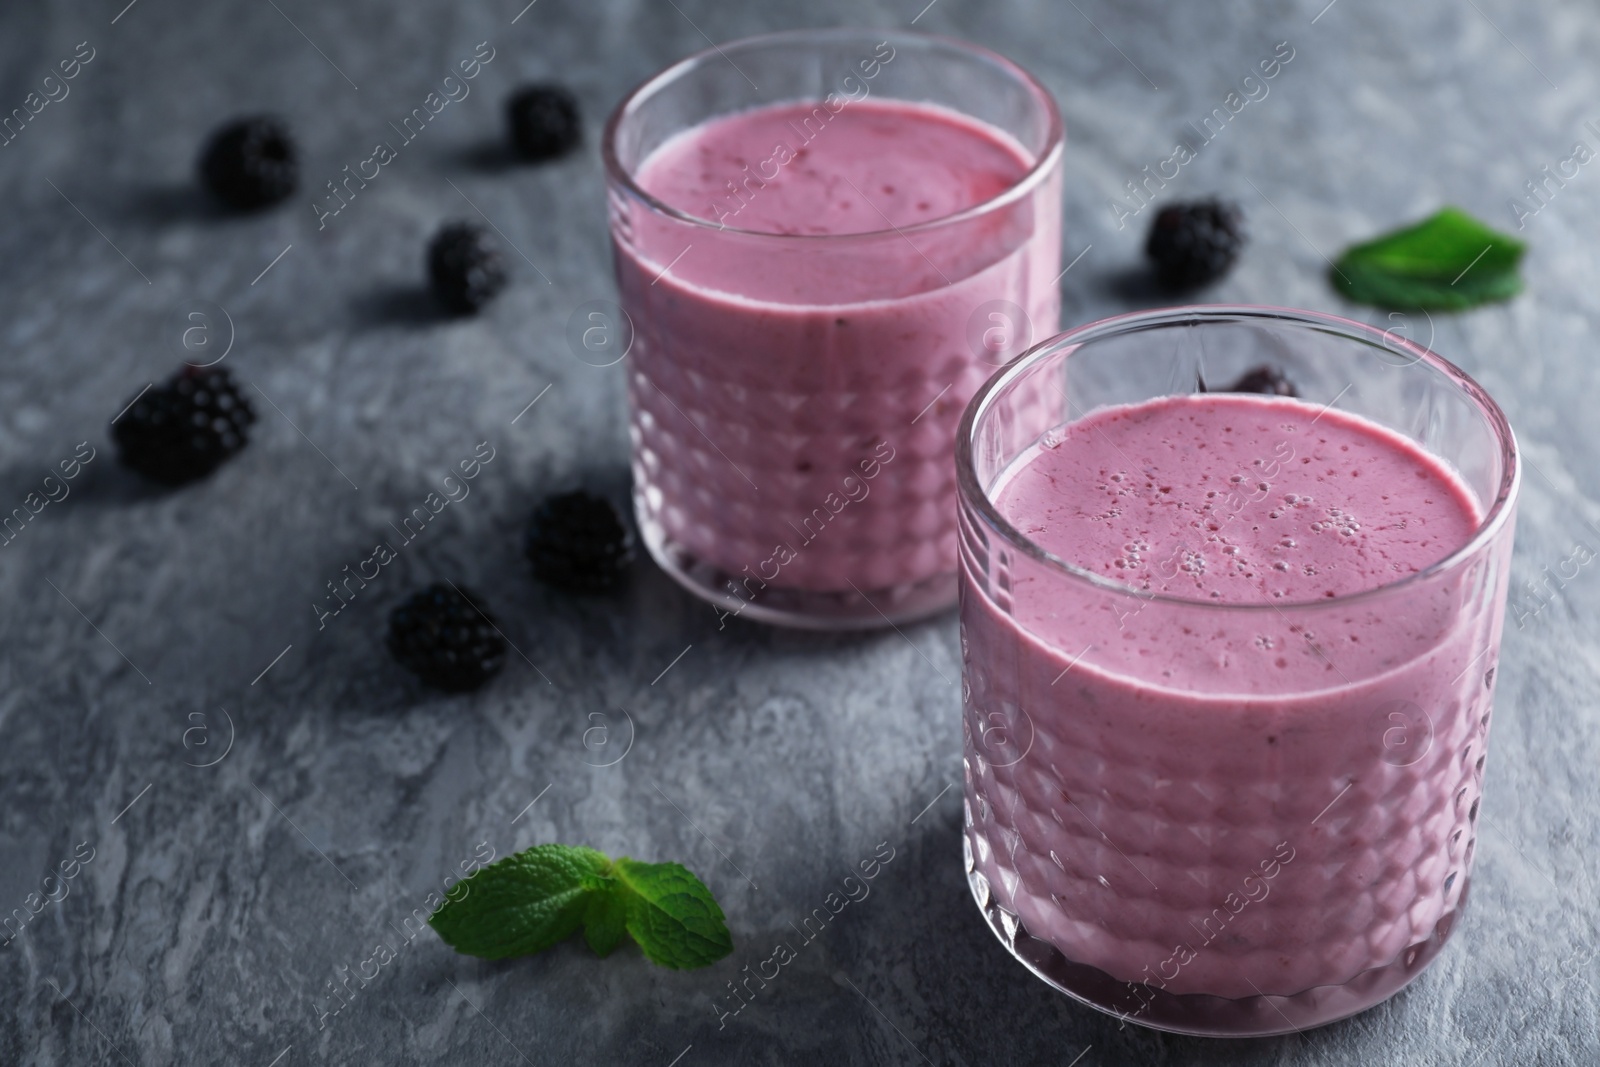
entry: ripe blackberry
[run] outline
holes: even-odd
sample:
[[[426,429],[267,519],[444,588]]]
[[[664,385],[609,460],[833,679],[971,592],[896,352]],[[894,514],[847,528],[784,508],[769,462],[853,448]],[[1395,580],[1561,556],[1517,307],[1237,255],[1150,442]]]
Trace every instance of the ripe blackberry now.
[[[435,583],[411,596],[391,613],[386,646],[399,663],[426,684],[449,692],[462,692],[478,688],[503,668],[508,644],[478,597],[449,584]]]
[[[1198,379],[1198,393],[1254,393],[1293,397],[1299,397],[1297,388],[1281,369],[1274,365],[1261,365],[1246,372],[1230,385],[1219,388],[1209,388],[1202,377]]]
[[[1171,205],[1162,209],[1153,222],[1146,244],[1146,254],[1153,261],[1158,281],[1165,288],[1176,290],[1196,288],[1220,279],[1233,265],[1246,242],[1242,212],[1237,204],[1212,199]]]
[[[507,115],[511,143],[518,155],[531,162],[542,162],[564,155],[578,145],[581,139],[581,127],[577,101],[574,95],[563,86],[548,83],[525,86],[513,94],[507,101]]]
[[[199,168],[203,183],[220,200],[237,210],[254,210],[284,200],[295,191],[298,181],[298,152],[285,124],[273,116],[251,116],[234,121],[216,131],[202,153]]]
[[[555,587],[577,592],[602,592],[618,585],[634,555],[633,536],[609,501],[582,489],[547,497],[535,510],[528,525],[524,550],[538,578]]]
[[[504,287],[508,278],[504,258],[486,230],[472,223],[451,223],[441,228],[430,243],[427,255],[427,266],[432,289],[443,305],[453,314],[462,315],[475,313]]]
[[[112,430],[122,463],[153,481],[173,486],[196,480],[210,473],[247,444],[249,428],[257,418],[249,399],[241,393],[227,368],[186,366],[165,382],[149,388],[136,398],[113,423]]]
[[[1298,397],[1298,390],[1281,369],[1274,365],[1262,365],[1245,373],[1224,391],[1236,393],[1257,393],[1293,397]]]

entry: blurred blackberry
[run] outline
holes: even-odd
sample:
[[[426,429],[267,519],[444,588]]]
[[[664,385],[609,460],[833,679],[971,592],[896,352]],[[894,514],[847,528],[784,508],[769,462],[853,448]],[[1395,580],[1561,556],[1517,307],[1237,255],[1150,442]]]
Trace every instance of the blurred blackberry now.
[[[227,368],[186,366],[165,382],[148,388],[113,422],[112,431],[123,464],[155,482],[175,486],[206,476],[248,443],[248,430],[257,417],[249,400],[241,393]]]
[[[1241,210],[1236,204],[1212,199],[1171,205],[1162,209],[1153,222],[1146,244],[1146,254],[1153,261],[1157,278],[1163,287],[1173,290],[1193,289],[1218,280],[1233,266],[1246,241]]]
[[[618,586],[634,554],[632,535],[609,501],[582,489],[547,497],[535,510],[528,525],[524,549],[537,578],[555,587],[576,592],[601,592]]]
[[[398,662],[429,686],[452,692],[463,692],[480,687],[503,668],[508,646],[496,623],[474,595],[447,584],[435,583],[410,597],[391,613],[386,646]]]
[[[506,285],[507,273],[504,260],[498,248],[485,229],[470,223],[452,223],[441,228],[430,243],[427,254],[427,266],[432,289],[443,305],[455,315],[474,314]]]
[[[273,116],[253,116],[236,120],[213,133],[201,156],[199,168],[203,184],[221,201],[238,210],[253,210],[284,200],[295,191],[298,181],[298,152],[285,124]]]
[[[1228,387],[1218,391],[1236,393],[1255,393],[1293,397],[1299,397],[1297,388],[1281,369],[1274,365],[1262,365],[1247,372]]]
[[[564,155],[577,146],[581,139],[581,127],[577,101],[574,95],[563,86],[548,83],[525,86],[513,94],[507,101],[507,116],[511,143],[517,154],[527,161],[542,162]]]

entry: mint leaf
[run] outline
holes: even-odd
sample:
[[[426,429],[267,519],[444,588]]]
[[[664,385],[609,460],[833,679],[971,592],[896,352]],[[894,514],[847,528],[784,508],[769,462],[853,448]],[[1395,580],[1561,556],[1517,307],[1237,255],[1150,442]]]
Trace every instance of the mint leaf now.
[[[444,941],[459,952],[488,959],[498,959],[542,951],[570,937],[583,922],[592,897],[611,895],[611,881],[603,877],[611,861],[602,853],[583,847],[549,844],[516,853],[475,872],[462,883],[469,890],[456,901],[446,900],[428,921]]]
[[[615,882],[609,879],[606,892],[592,894],[583,918],[586,942],[598,957],[605,958],[613,951],[626,932],[626,906]]]
[[[1345,250],[1329,276],[1336,288],[1353,301],[1386,308],[1463,310],[1489,301],[1504,300],[1520,292],[1523,284],[1517,269],[1526,247],[1521,241],[1493,230],[1455,207],[1446,207],[1426,220]]]
[[[582,927],[589,947],[600,957],[607,957],[628,933],[652,962],[677,970],[706,966],[733,951],[723,912],[707,888],[690,871],[676,863],[643,863],[625,857],[614,861],[597,850],[551,843],[524,850],[479,870],[461,883],[467,891],[456,900],[447,899],[428,921],[445,942],[464,954],[493,959],[540,952],[566,939]]]
[[[612,871],[625,893],[627,930],[647,957],[656,964],[675,969],[690,969],[706,966],[730,954],[733,946],[723,913],[708,889],[687,869],[676,863],[644,863],[624,857],[616,861]]]

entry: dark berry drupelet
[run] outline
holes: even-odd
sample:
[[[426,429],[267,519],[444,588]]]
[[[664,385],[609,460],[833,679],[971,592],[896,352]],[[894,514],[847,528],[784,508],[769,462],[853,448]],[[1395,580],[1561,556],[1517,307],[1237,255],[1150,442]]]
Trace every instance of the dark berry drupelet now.
[[[226,368],[186,366],[165,382],[151,387],[138,396],[113,423],[112,430],[122,463],[147,478],[166,485],[179,485],[204,477],[245,446],[256,415],[248,398],[241,392]]]
[[[1146,254],[1153,262],[1158,282],[1168,290],[1181,290],[1196,288],[1218,280],[1233,266],[1246,241],[1242,212],[1236,204],[1213,199],[1167,206],[1155,217],[1146,245]]]
[[[435,583],[409,598],[391,613],[386,646],[399,663],[429,686],[452,692],[475,690],[503,668],[508,644],[478,597],[449,584]]]
[[[548,497],[537,506],[530,520],[525,539],[525,553],[539,579],[555,587],[578,592],[602,592],[618,585],[634,556],[633,536],[609,501],[582,489]]]
[[[443,305],[455,315],[474,314],[506,285],[507,273],[504,258],[486,230],[472,223],[446,224],[435,236],[428,247],[427,266],[432,289]]]
[[[507,114],[511,144],[516,153],[527,161],[540,162],[560,157],[575,148],[581,141],[581,127],[577,99],[567,88],[555,84],[538,84],[522,87],[507,100]]]
[[[199,167],[203,183],[220,201],[237,210],[258,209],[284,200],[295,191],[298,181],[298,152],[285,124],[273,116],[251,116],[231,123],[214,132],[201,157]]]

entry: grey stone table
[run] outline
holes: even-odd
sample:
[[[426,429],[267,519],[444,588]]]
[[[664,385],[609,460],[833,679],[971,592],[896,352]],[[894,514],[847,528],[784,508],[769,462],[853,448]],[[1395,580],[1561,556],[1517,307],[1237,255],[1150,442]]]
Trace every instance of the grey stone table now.
[[[1600,828],[1600,581],[1586,562],[1600,536],[1595,330],[1600,172],[1543,181],[1581,143],[1600,149],[1600,17],[1588,3],[1300,1],[1198,5],[890,0],[744,4],[683,0],[405,0],[66,1],[6,4],[0,15],[0,113],[8,114],[76,53],[78,75],[1,148],[0,511],[10,512],[86,441],[80,474],[0,554],[0,915],[56,895],[0,953],[0,1062],[48,1064],[781,1064],[1593,1064],[1600,1055],[1594,843]],[[807,636],[718,619],[645,562],[615,600],[572,601],[534,585],[519,555],[519,529],[538,494],[582,482],[627,493],[623,368],[587,366],[564,341],[574,308],[613,295],[597,142],[602,117],[632,84],[690,50],[778,26],[911,23],[999,48],[1041,75],[1068,119],[1064,315],[1069,324],[1156,302],[1136,274],[1146,213],[1119,229],[1113,201],[1283,41],[1294,57],[1181,172],[1164,196],[1224,192],[1246,205],[1255,242],[1215,299],[1342,310],[1429,340],[1476,375],[1506,406],[1529,460],[1472,905],[1454,941],[1429,973],[1385,1006],[1325,1030],[1254,1042],[1206,1042],[1125,1029],[1054,994],[1000,950],[970,901],[959,862],[959,654],[953,617],[863,637]],[[461,863],[553,839],[692,865],[723,901],[738,945],[729,962],[690,974],[654,969],[630,948],[602,964],[576,943],[532,959],[485,965],[402,925]],[[1448,202],[1528,237],[1527,293],[1502,307],[1399,321],[1346,305],[1325,285],[1325,254]],[[138,389],[177,366],[185,314],[216,305],[232,320],[231,365],[263,414],[251,448],[215,478],[181,492],[155,492],[116,466],[106,424]],[[441,576],[485,590],[519,650],[498,682],[472,697],[429,696],[404,677],[380,648],[385,613],[408,589]],[[306,190],[284,209],[243,220],[215,216],[190,187],[196,144],[222,117],[263,107],[289,115],[304,145]],[[439,321],[420,291],[420,247],[438,222],[482,212],[515,248],[516,285],[477,321]],[[550,168],[510,168],[498,152],[501,98],[535,76],[570,82],[587,108],[585,152]],[[719,1027],[715,998],[880,843],[894,854],[865,899],[852,904],[738,1015]],[[312,199],[486,40],[494,55],[477,80],[321,231]],[[481,476],[340,613],[317,621],[329,582],[359,561],[481,441],[494,451]],[[382,945],[393,951],[345,1002],[329,994]]]

